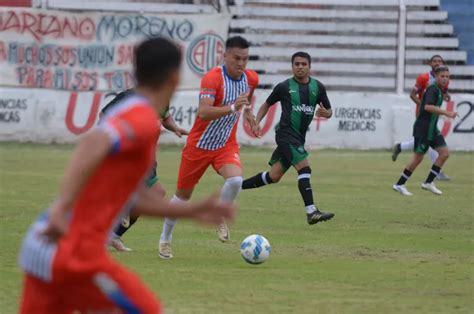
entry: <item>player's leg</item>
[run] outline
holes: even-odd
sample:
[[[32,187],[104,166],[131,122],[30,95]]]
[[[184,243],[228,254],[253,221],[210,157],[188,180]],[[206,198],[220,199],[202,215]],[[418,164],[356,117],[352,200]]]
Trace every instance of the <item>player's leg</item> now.
[[[22,295],[20,302],[20,306],[19,313],[24,314],[36,313],[40,314],[61,313],[58,302],[59,300],[57,295],[50,284],[25,273],[24,279],[24,283]]]
[[[304,153],[301,149],[298,151],[291,150],[292,156],[292,162],[298,174],[298,188],[304,203],[307,217],[307,222],[311,225],[315,224],[319,222],[330,220],[334,217],[334,213],[326,213],[319,210],[314,203],[313,192],[311,184],[311,168],[307,158],[308,154],[305,150]]]
[[[231,146],[225,146],[214,153],[212,164],[215,171],[224,178],[225,181],[221,190],[221,200],[225,202],[233,202],[240,193],[243,181],[241,164],[239,155],[240,153],[237,145],[233,145]],[[217,230],[219,240],[223,242],[228,241],[230,234],[229,229],[224,219],[223,219]]]
[[[116,227],[112,233],[110,240],[110,246],[114,248],[120,252],[128,252],[133,250],[126,246],[121,237],[135,224],[139,217],[139,214],[136,214],[133,209],[132,209],[128,215],[121,219],[120,223]],[[164,197],[166,193],[164,189],[160,183],[158,177],[156,173],[156,161],[155,165],[149,177],[146,182],[147,187],[149,188],[159,195]]]
[[[433,165],[435,163],[439,155],[435,148],[430,147],[428,151],[428,155]],[[443,172],[444,171],[439,171],[439,173],[436,178],[437,180],[444,181],[448,181],[452,179]]]
[[[397,143],[393,146],[392,151],[392,160],[395,161],[397,160],[399,154],[403,151],[412,151],[414,147],[414,140],[409,140],[411,141],[408,141]]]
[[[437,195],[441,195],[442,191],[437,188],[434,184],[433,181],[440,173],[443,166],[449,157],[449,150],[447,146],[443,136],[440,134],[438,134],[431,143],[432,147],[437,151],[438,155],[437,159],[434,162],[426,179],[422,184],[422,188],[431,192]]]
[[[199,181],[202,176],[211,162],[212,158],[202,152],[202,150],[198,150],[190,147],[185,147],[183,151],[178,175],[177,188],[175,193],[170,201],[173,202],[183,202],[188,201],[191,197],[195,186]],[[178,220],[169,218],[165,218],[159,244],[159,256],[164,259],[169,259],[173,257],[171,247],[172,234]]]
[[[415,138],[414,143],[415,143],[414,148],[414,153],[411,159],[403,171],[397,183],[393,185],[393,189],[398,192],[405,196],[410,196],[413,194],[407,190],[405,184],[409,178],[423,159],[424,155],[428,149],[429,145],[427,140],[422,138]]]
[[[61,284],[63,288],[62,301],[66,310],[60,313],[147,313],[152,314],[161,313],[162,309],[160,304],[151,291],[147,289],[138,277],[123,267],[112,261],[108,261],[93,274],[82,276]]]
[[[249,178],[244,180],[242,184],[242,189],[251,189],[274,183],[278,183],[289,167],[289,165],[283,165],[282,155],[279,152],[278,146],[273,153],[269,163],[271,167],[270,171],[266,172],[261,172]]]

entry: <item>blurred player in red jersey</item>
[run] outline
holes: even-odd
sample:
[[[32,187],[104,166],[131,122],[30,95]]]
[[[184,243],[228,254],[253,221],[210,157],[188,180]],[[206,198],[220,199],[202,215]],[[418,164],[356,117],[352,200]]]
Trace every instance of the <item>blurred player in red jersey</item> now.
[[[154,38],[141,43],[135,50],[135,73],[137,84],[136,92],[123,99],[114,109],[107,113],[98,126],[83,137],[77,145],[65,172],[58,196],[49,209],[38,218],[30,228],[24,240],[19,257],[19,262],[25,276],[20,312],[25,314],[84,313],[161,313],[160,303],[136,276],[114,261],[109,255],[106,249],[109,233],[121,215],[133,207],[139,213],[152,216],[189,217],[199,221],[217,225],[224,217],[232,219],[235,207],[229,202],[224,204],[215,194],[197,203],[171,203],[145,187],[145,181],[153,165],[157,136],[158,111],[168,103],[179,81],[181,53],[177,45],[166,39]]]
[[[416,105],[416,116],[420,115],[419,114],[419,108],[424,94],[427,87],[435,82],[435,76],[434,72],[437,66],[444,65],[444,59],[439,55],[433,55],[430,60],[431,71],[418,75],[415,85],[410,94],[410,97]],[[392,153],[392,159],[394,162],[402,151],[413,151],[414,147],[414,139],[408,141],[397,143],[393,146]],[[428,151],[429,157],[433,164],[439,156],[436,150],[431,147]],[[448,94],[448,90],[449,82],[443,90],[443,100],[448,101],[450,100],[450,95]],[[441,180],[451,180],[444,172],[440,172],[436,179]]]
[[[190,199],[195,186],[210,165],[225,181],[220,195],[223,201],[233,201],[240,192],[242,183],[242,172],[239,154],[239,148],[236,137],[237,124],[242,108],[244,109],[244,116],[251,125],[255,124],[254,117],[248,108],[254,91],[258,84],[258,76],[256,72],[246,69],[249,56],[249,44],[244,38],[238,36],[227,39],[224,57],[224,64],[211,69],[201,80],[198,115],[188,137],[187,142],[183,150],[178,177],[177,189],[171,202],[184,202]],[[166,218],[164,224],[159,245],[159,254],[161,258],[168,259],[172,258],[171,247],[172,232],[177,220]],[[218,229],[218,237],[223,243],[229,239],[229,231],[224,219]]]

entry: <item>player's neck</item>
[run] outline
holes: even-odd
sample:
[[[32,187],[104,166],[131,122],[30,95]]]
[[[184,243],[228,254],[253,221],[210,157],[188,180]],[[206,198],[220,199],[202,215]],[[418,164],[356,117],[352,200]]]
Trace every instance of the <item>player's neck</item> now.
[[[308,83],[310,79],[309,76],[302,78],[301,79],[296,77],[297,76],[292,77],[299,83],[302,84],[306,84]]]
[[[137,87],[135,90],[137,93],[147,98],[151,104],[158,113],[160,112],[161,108],[167,106],[170,98],[169,92],[167,90],[163,89],[152,89],[144,87]]]

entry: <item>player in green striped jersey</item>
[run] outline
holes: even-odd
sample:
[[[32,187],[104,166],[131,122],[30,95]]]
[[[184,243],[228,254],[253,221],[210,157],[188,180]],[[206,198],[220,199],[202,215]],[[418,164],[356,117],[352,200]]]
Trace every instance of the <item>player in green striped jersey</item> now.
[[[297,52],[291,57],[292,67],[294,76],[276,85],[271,94],[259,109],[256,120],[256,124],[253,128],[253,132],[259,137],[260,129],[258,125],[268,112],[270,106],[280,101],[282,108],[282,113],[279,123],[276,128],[276,139],[277,147],[273,153],[269,162],[271,169],[267,172],[262,172],[244,181],[241,189],[257,188],[272,183],[277,183],[292,165],[298,173],[298,187],[304,202],[307,216],[307,222],[312,225],[321,221],[325,221],[333,218],[335,214],[321,212],[313,202],[313,193],[310,181],[311,175],[311,170],[308,160],[308,153],[304,147],[307,129],[315,115],[319,117],[330,118],[332,114],[331,106],[323,84],[310,76],[311,62],[311,56],[304,52]]]

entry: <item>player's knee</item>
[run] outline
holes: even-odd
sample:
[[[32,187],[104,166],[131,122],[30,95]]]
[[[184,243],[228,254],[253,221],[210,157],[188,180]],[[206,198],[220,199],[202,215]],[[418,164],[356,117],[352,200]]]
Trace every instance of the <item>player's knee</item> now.
[[[442,151],[440,154],[439,152],[439,157],[445,160],[447,160],[450,156],[449,151],[446,150]]]
[[[308,177],[310,176],[312,171],[310,167],[311,166],[307,166],[305,167],[304,167],[299,170],[298,171],[298,176],[304,177]]]
[[[243,178],[240,176],[234,176],[236,177],[231,177],[226,179],[225,181],[225,185],[229,187],[230,189],[235,190],[240,190],[241,186],[242,186]]]
[[[281,179],[283,176],[283,174],[275,173],[270,173],[269,175],[272,182],[273,183],[278,183]]]

